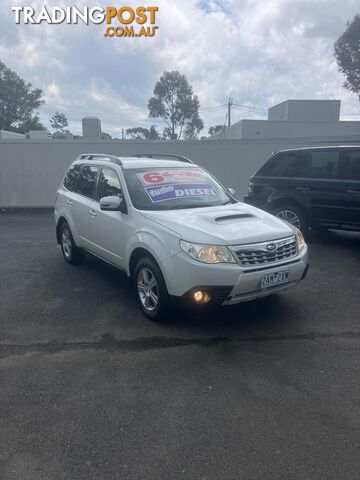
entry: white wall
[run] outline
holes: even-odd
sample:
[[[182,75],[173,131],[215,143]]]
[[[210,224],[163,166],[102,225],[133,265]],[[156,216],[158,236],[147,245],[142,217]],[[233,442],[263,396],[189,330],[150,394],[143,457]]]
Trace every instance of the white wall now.
[[[360,121],[341,121],[337,122],[303,121],[302,122],[274,120],[252,120],[244,119],[210,137],[210,140],[230,140],[241,139],[245,140],[254,139],[271,139],[275,141],[280,137],[289,139],[288,141],[298,137],[300,142],[302,138],[312,138],[312,141],[317,141],[322,137],[332,137],[332,141],[346,140],[346,136],[350,141],[352,136],[357,136],[360,140]]]
[[[256,140],[251,141],[241,140],[228,140],[185,142],[187,141],[159,142],[105,141],[92,143],[82,140],[22,141],[17,142],[4,140],[0,142],[0,207],[48,207],[54,205],[56,191],[67,168],[74,159],[81,153],[108,153],[120,155],[130,155],[136,153],[174,153],[184,155],[208,169],[226,185],[235,188],[240,199],[246,194],[249,177],[254,174],[270,155],[274,151],[284,148],[309,145],[354,144],[360,144],[360,135],[349,140],[349,136],[344,139],[338,138],[336,142],[331,138],[311,139],[298,139]]]
[[[279,136],[292,138],[297,137],[317,137],[328,136],[337,137],[358,135],[360,139],[360,121],[322,122],[318,121],[314,122],[308,121],[284,121],[262,120],[241,120],[241,139],[264,138],[278,138]]]
[[[340,100],[287,100],[268,109],[268,120],[282,120],[302,122],[312,121],[325,122],[334,122],[339,121],[341,102]]]
[[[14,132],[4,130],[0,130],[0,139],[17,140],[25,140],[25,134],[21,134]]]
[[[41,130],[30,130],[28,133],[30,141],[31,140],[50,140],[52,137],[51,133],[47,129],[43,129]]]

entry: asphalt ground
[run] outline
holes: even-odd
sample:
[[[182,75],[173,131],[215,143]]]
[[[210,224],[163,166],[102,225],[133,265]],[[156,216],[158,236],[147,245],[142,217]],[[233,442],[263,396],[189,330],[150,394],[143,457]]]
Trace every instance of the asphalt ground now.
[[[331,232],[309,236],[311,270],[304,282],[280,295],[206,313],[178,310],[169,324],[158,325],[144,318],[137,307],[126,277],[120,272],[89,256],[81,267],[73,267],[66,264],[56,243],[53,216],[48,212],[18,211],[0,213],[0,480],[15,480],[212,479],[359,479],[360,472],[360,233]]]

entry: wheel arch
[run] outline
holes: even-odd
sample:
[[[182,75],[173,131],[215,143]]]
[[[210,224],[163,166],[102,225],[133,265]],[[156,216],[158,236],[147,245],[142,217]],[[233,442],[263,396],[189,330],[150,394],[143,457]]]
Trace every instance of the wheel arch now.
[[[57,242],[60,243],[61,241],[60,234],[61,228],[64,223],[66,223],[69,225],[75,244],[79,247],[81,247],[81,243],[77,233],[77,230],[75,225],[71,217],[66,210],[62,210],[59,214],[59,215],[56,226],[56,234]]]
[[[156,232],[145,230],[136,232],[128,240],[124,256],[126,272],[129,277],[133,275],[136,264],[141,257],[148,256],[156,263],[160,270],[165,281],[166,285],[168,285],[168,273],[164,267],[164,261],[170,257],[178,253],[179,245],[178,240],[173,234],[169,234],[168,230],[164,228],[161,236]]]
[[[145,257],[149,257],[157,264],[160,269],[161,270],[162,270],[159,262],[151,252],[147,249],[143,247],[136,247],[131,253],[130,258],[129,256],[128,270],[128,274],[130,278],[132,278],[137,264],[141,259]]]
[[[308,227],[312,222],[310,212],[308,208],[300,201],[291,197],[281,197],[272,202],[269,208],[270,213],[275,214],[276,210],[280,207],[294,208],[297,209],[303,218],[303,224],[306,232]]]
[[[307,217],[307,210],[305,205],[300,201],[299,200],[289,196],[289,197],[285,196],[284,197],[280,197],[273,199],[269,205],[270,210],[274,210],[280,206],[283,205],[291,205],[300,209]]]
[[[63,216],[60,216],[56,225],[56,235],[57,243],[60,244],[61,242],[61,228],[64,223],[67,223],[67,219]]]

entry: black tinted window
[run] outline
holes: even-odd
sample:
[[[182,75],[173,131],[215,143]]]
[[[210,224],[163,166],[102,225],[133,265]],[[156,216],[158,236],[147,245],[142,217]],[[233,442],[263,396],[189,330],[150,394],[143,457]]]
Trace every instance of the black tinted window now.
[[[70,191],[74,191],[75,189],[76,181],[78,176],[81,169],[81,165],[74,165],[67,172],[63,182],[64,187],[68,189]]]
[[[317,178],[338,178],[339,162],[339,158],[340,156],[339,151],[333,150],[331,151],[317,151],[311,152],[310,177]]]
[[[360,180],[360,150],[354,150],[352,151],[348,151],[345,156],[344,163],[344,167],[343,178],[353,180]]]
[[[120,183],[117,174],[113,170],[104,168],[101,172],[99,182],[99,197],[100,199],[104,197],[111,196],[117,196],[122,197],[122,191]]]
[[[266,176],[289,177],[303,177],[307,176],[308,160],[308,152],[296,151],[289,151],[287,152],[281,152],[271,157],[265,165],[259,170],[258,175]]]
[[[77,192],[87,197],[94,198],[95,187],[97,175],[98,168],[91,166],[84,166],[81,171],[80,175],[78,179],[76,191]]]

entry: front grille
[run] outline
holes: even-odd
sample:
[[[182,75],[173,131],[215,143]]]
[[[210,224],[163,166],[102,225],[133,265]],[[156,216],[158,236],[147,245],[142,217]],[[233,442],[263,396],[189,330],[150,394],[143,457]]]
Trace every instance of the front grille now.
[[[296,240],[293,236],[291,239],[279,240],[271,242],[266,242],[259,244],[250,245],[239,247],[235,247],[235,252],[237,256],[239,263],[243,266],[247,267],[261,265],[282,261],[296,256],[297,254]],[[268,250],[269,247],[271,251]]]

